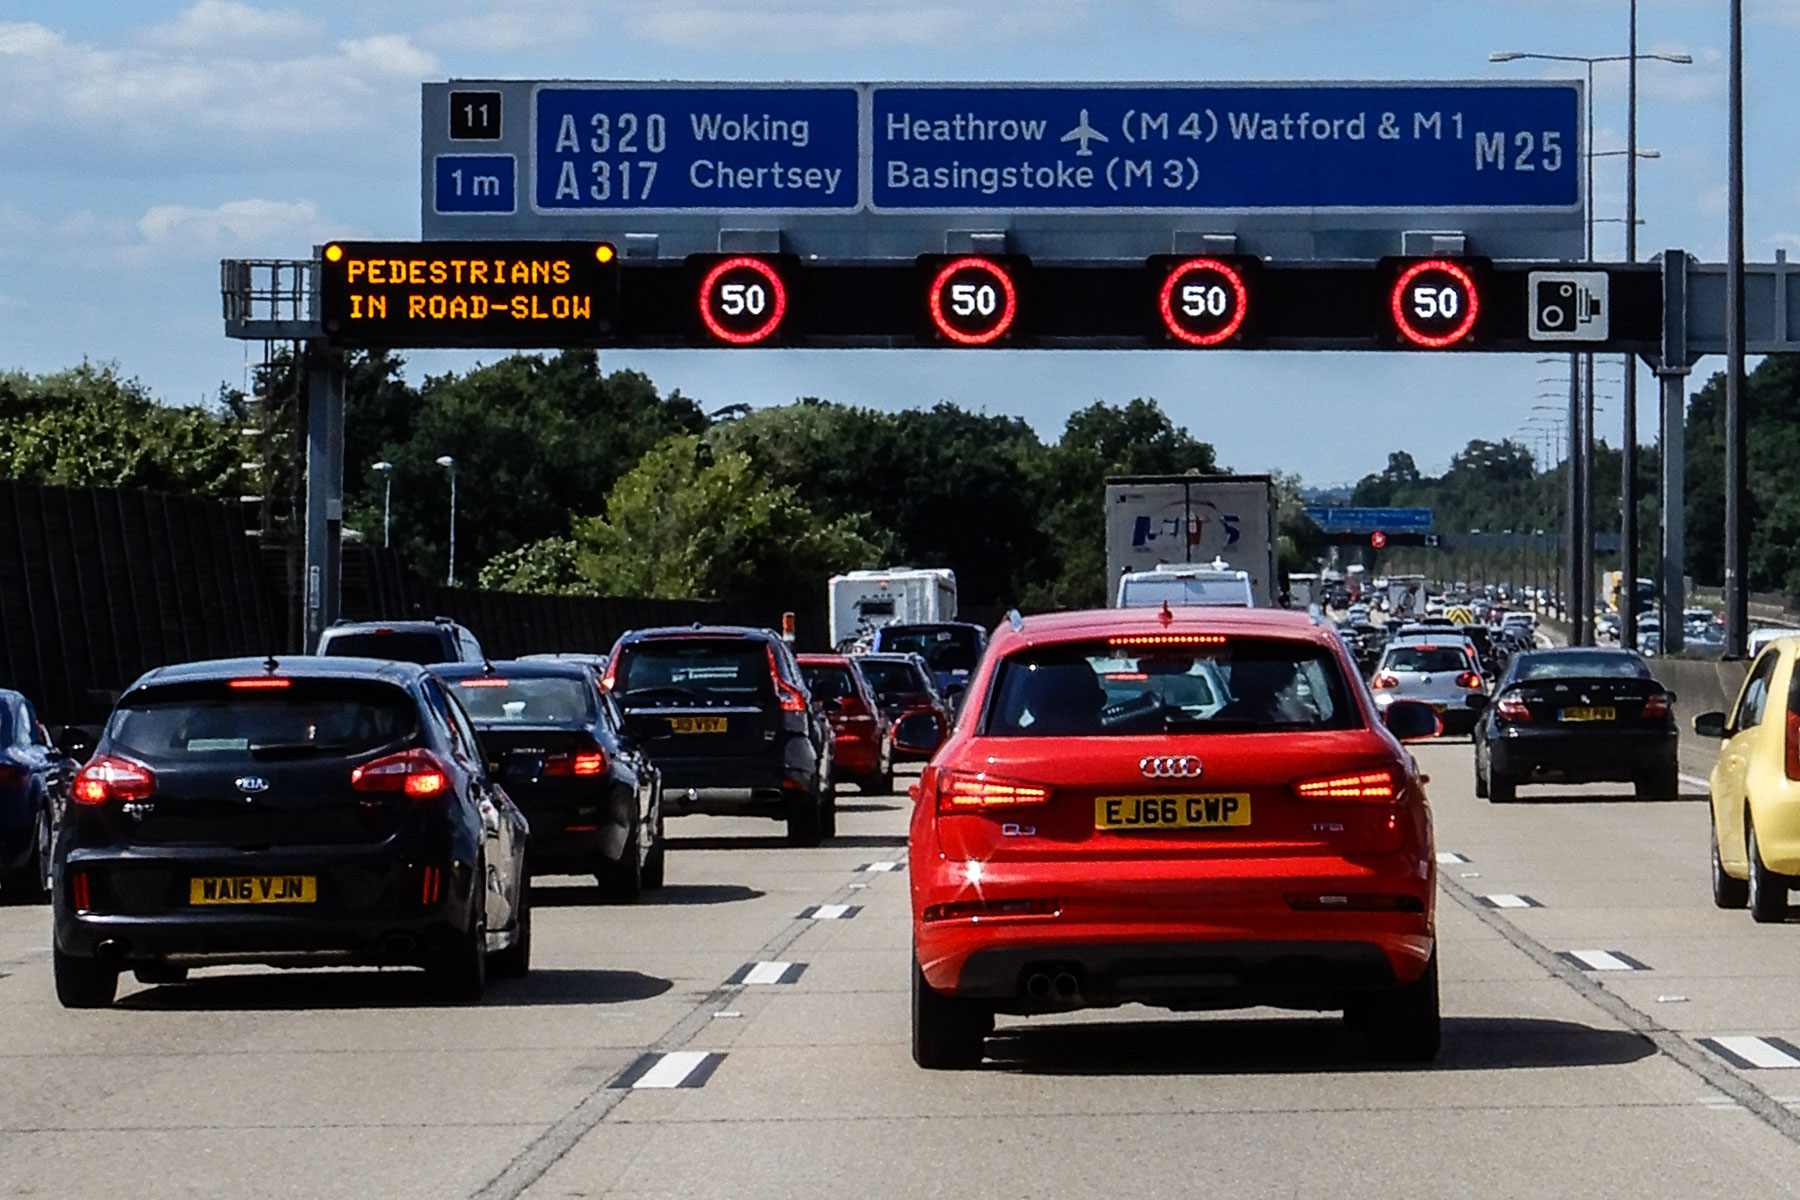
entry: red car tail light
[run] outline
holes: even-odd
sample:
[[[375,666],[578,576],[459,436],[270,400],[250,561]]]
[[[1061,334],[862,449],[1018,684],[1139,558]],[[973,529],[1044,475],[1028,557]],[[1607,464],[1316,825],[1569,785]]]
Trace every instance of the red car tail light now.
[[[76,777],[72,790],[73,799],[79,804],[96,805],[112,801],[132,801],[148,799],[154,792],[156,785],[155,775],[147,766],[128,759],[110,755],[103,755],[95,758],[83,767]]]
[[[617,679],[617,673],[619,662],[619,654],[616,649],[609,659],[603,673],[600,686],[609,693],[615,690]]]
[[[1329,776],[1294,782],[1293,789],[1296,795],[1304,799],[1361,800],[1392,801],[1397,795],[1397,780],[1391,770],[1382,770]]]
[[[351,778],[352,787],[359,791],[377,793],[400,792],[409,797],[424,798],[443,793],[449,786],[448,773],[439,759],[428,750],[413,749],[384,757],[354,768]]]
[[[940,772],[938,779],[938,812],[943,813],[969,812],[992,808],[1042,804],[1048,801],[1050,789],[1046,786],[992,778],[983,774],[947,770]]]
[[[1455,682],[1457,686],[1471,690],[1479,690],[1484,686],[1482,678],[1478,673],[1471,671],[1465,671],[1458,675]]]
[[[551,756],[545,759],[542,775],[546,777],[596,776],[606,771],[606,759],[603,751],[596,748]]]
[[[91,892],[88,873],[84,871],[79,871],[71,873],[70,886],[71,894],[74,906],[78,911],[92,911]]]
[[[1386,690],[1398,687],[1399,682],[1397,676],[1388,672],[1378,672],[1371,681],[1371,689],[1376,690]]]
[[[767,651],[771,675],[781,710],[785,712],[805,712],[807,708],[807,699],[805,693],[782,678],[779,669],[775,654],[771,645]]]
[[[1659,719],[1669,716],[1671,707],[1666,693],[1660,693],[1652,695],[1645,700],[1641,714],[1643,719]],[[1790,723],[1794,717],[1790,713]]]
[[[457,681],[460,688],[505,688],[510,687],[510,681],[504,678],[486,677],[477,677]]]
[[[1785,758],[1786,776],[1791,780],[1800,780],[1800,711],[1789,710],[1786,721],[1786,753]]]
[[[1507,721],[1530,721],[1532,716],[1528,706],[1523,699],[1516,695],[1506,695],[1495,705],[1495,712],[1498,717]]]
[[[1227,640],[1226,636],[1214,634],[1146,634],[1116,636],[1107,639],[1107,645],[1114,647],[1141,647],[1195,645],[1224,645]]]

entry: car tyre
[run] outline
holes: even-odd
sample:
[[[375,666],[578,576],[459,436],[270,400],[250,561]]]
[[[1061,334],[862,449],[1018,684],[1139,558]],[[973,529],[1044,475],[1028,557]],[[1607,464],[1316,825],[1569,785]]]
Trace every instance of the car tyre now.
[[[1489,768],[1487,784],[1487,797],[1491,803],[1498,804],[1514,803],[1517,799],[1517,782],[1511,778],[1498,773]]]
[[[97,959],[66,954],[60,947],[53,947],[53,971],[56,994],[63,1007],[74,1009],[94,1009],[110,1007],[116,997],[119,969]]]
[[[143,963],[133,968],[133,975],[139,983],[149,986],[181,984],[187,981],[189,974],[189,967],[173,965],[166,962]]]
[[[1716,828],[1709,811],[1711,873],[1712,895],[1715,906],[1722,909],[1743,909],[1749,901],[1749,881],[1738,879],[1727,874],[1722,862]]]
[[[1476,797],[1480,799],[1489,799],[1489,789],[1485,759],[1478,742],[1475,756],[1474,787]]]
[[[515,923],[515,934],[513,942],[503,950],[494,952],[489,958],[488,971],[495,978],[524,978],[529,974],[531,965],[532,933],[532,899],[528,872],[522,879],[518,914]]]
[[[1747,822],[1749,829],[1747,839],[1747,853],[1749,865],[1748,894],[1747,900],[1753,920],[1758,923],[1779,923],[1785,921],[1788,913],[1788,878],[1769,870],[1763,862],[1754,825]]]
[[[666,837],[661,817],[659,812],[655,837],[641,867],[641,884],[643,889],[654,890],[663,888],[665,884],[666,860]]]
[[[1424,973],[1414,982],[1384,995],[1365,999],[1346,1013],[1353,1023],[1364,1029],[1372,1055],[1383,1061],[1426,1064],[1435,1058],[1441,1046],[1441,1024],[1437,960],[1434,952]]]
[[[1638,800],[1678,800],[1680,796],[1680,783],[1678,767],[1664,767],[1649,777],[1634,781],[1634,794]]]
[[[993,1029],[993,1011],[970,1000],[940,994],[926,981],[915,957],[911,991],[912,1053],[916,1065],[929,1070],[964,1069],[978,1066],[982,1059],[985,1038]]]
[[[478,903],[469,931],[459,935],[427,965],[427,972],[435,985],[449,1000],[459,1003],[474,1003],[480,1000],[485,988],[487,976],[486,925],[484,913]],[[485,868],[475,873],[476,887],[480,887],[485,877]]]
[[[595,876],[603,897],[608,903],[626,905],[641,902],[644,886],[642,860],[639,853],[638,840],[639,830],[635,817],[627,835],[622,857],[616,861],[603,861]]]
[[[822,842],[824,834],[823,828],[824,818],[822,798],[817,793],[807,792],[790,798],[787,816],[787,841],[790,846],[803,847],[816,847]]]
[[[47,804],[39,802],[34,820],[31,849],[25,862],[9,874],[0,885],[0,899],[7,903],[34,905],[48,902],[51,889],[51,868],[53,827]]]

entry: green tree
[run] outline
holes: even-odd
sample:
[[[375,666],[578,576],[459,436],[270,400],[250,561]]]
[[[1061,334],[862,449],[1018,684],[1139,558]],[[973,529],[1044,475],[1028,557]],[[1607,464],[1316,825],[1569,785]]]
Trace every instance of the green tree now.
[[[242,495],[251,483],[243,469],[241,396],[222,389],[220,408],[159,405],[137,380],[123,378],[114,365],[84,365],[38,377],[18,372],[0,373],[0,476],[36,483],[71,486],[128,487],[222,497]]]

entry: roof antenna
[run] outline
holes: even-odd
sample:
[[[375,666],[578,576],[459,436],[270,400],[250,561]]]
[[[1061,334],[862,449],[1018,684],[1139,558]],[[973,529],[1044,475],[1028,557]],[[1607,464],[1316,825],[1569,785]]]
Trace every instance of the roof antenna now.
[[[273,674],[279,667],[279,662],[271,651],[267,656],[263,665],[266,672]]]
[[[495,672],[495,667],[491,659],[484,655],[483,662],[484,674],[491,675]]]
[[[1173,620],[1173,614],[1168,600],[1164,598],[1161,609],[1158,615],[1158,619],[1162,624],[1167,625],[1171,624]]]

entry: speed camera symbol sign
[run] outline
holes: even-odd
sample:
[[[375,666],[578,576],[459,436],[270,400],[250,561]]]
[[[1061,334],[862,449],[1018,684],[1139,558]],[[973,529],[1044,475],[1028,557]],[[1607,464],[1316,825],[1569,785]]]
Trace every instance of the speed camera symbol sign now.
[[[1604,271],[1533,271],[1528,274],[1529,318],[1529,339],[1540,342],[1598,342],[1608,340],[1610,327],[1609,275]]]

